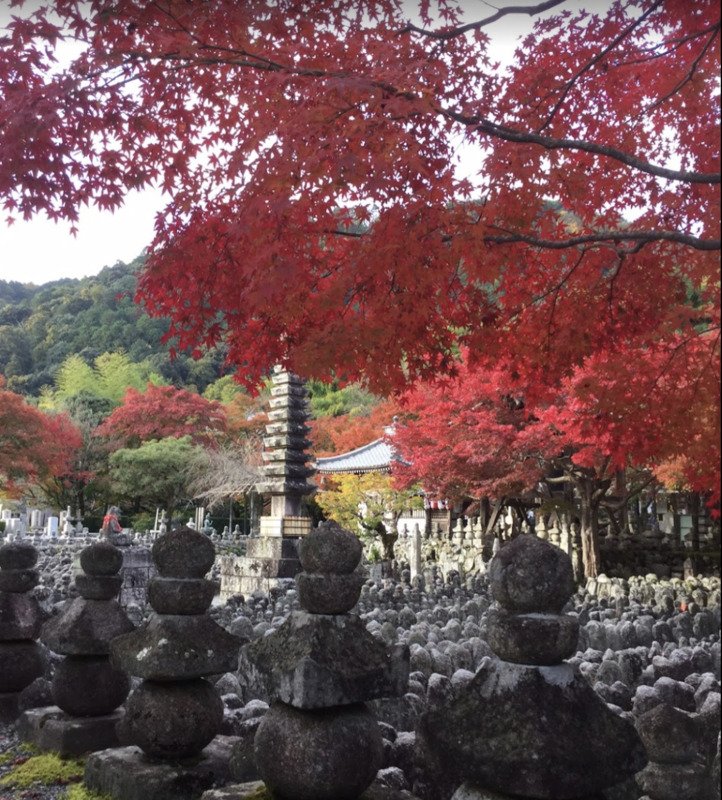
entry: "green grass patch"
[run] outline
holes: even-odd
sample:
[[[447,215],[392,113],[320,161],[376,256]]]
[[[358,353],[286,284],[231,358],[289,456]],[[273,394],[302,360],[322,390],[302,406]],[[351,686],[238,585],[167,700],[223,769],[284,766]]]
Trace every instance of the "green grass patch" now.
[[[45,754],[29,757],[0,779],[0,785],[25,788],[38,784],[54,785],[80,782],[83,776],[85,763],[84,759],[63,759],[55,753],[45,753]]]
[[[66,800],[114,800],[111,796],[107,794],[99,793],[89,789],[82,784],[74,784],[68,788],[66,795]]]
[[[275,797],[268,787],[264,785],[255,791],[251,794],[245,796],[245,800],[275,800]]]

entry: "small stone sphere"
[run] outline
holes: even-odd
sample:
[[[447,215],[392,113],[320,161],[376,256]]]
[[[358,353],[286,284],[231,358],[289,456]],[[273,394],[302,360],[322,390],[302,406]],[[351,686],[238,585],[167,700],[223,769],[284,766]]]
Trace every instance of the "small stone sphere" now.
[[[57,666],[51,686],[53,702],[68,714],[80,717],[100,716],[111,713],[123,703],[130,690],[130,678],[123,672],[111,666],[107,657],[68,656]]]
[[[0,573],[0,591],[11,593],[22,593],[27,592],[36,586],[39,580],[39,574],[37,570],[33,569],[3,569]]]
[[[34,567],[38,559],[38,551],[31,545],[24,542],[13,542],[0,547],[0,569],[26,570]]]
[[[202,578],[196,579],[190,579],[159,577],[154,577],[149,582],[147,589],[148,602],[158,614],[187,615],[203,614],[211,605],[215,591],[215,586],[212,582]]]
[[[261,778],[274,793],[297,800],[350,800],[359,796],[373,781],[382,763],[383,753],[382,733],[375,718],[365,705],[359,704],[311,710],[300,710],[277,701],[264,716],[259,726],[254,742],[255,761]]]
[[[174,531],[164,534],[157,539],[152,548],[152,556],[161,576],[175,578],[203,578],[213,565],[215,558],[215,548],[212,542],[207,536],[185,526]]]
[[[212,741],[222,725],[224,708],[223,702],[213,686],[203,678],[184,681],[162,682],[144,681],[131,694],[126,704],[126,716],[123,724],[124,735],[150,756],[169,759],[190,757],[199,753]]]
[[[519,536],[501,548],[491,561],[489,571],[491,593],[503,608],[516,613],[559,613],[576,588],[571,561],[566,553],[559,548],[533,535],[525,534]]]
[[[0,694],[20,691],[44,674],[46,665],[45,657],[42,648],[36,642],[30,641],[0,642],[0,662],[2,666],[0,670]]]
[[[353,533],[343,528],[331,519],[320,523],[318,527],[302,538],[299,543],[299,556],[303,569],[310,573],[325,573],[348,574],[353,572],[360,562],[363,548],[359,538]]]
[[[110,600],[115,598],[120,591],[123,581],[122,577],[115,575],[77,575],[75,579],[75,585],[81,597],[91,600]]]
[[[295,576],[299,602],[302,608],[312,613],[319,614],[344,614],[351,610],[358,602],[365,579],[364,571],[358,570],[350,574],[314,574],[302,572]]]
[[[123,556],[121,551],[109,542],[97,542],[83,549],[80,555],[80,565],[86,575],[101,576],[109,576],[116,575],[121,569],[123,562]]]

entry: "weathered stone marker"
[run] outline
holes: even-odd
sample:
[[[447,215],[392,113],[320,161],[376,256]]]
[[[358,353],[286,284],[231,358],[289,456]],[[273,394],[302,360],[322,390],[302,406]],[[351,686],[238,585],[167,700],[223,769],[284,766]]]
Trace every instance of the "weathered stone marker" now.
[[[229,737],[215,737],[222,723],[223,704],[213,685],[205,680],[205,676],[234,670],[242,640],[226,632],[205,613],[212,602],[215,586],[203,578],[215,561],[215,548],[207,536],[186,527],[159,537],[151,550],[160,576],[149,581],[148,599],[155,612],[145,627],[115,639],[111,646],[111,661],[126,672],[143,679],[128,699],[121,733],[123,739],[138,746],[105,751],[91,756],[86,765],[85,782],[90,788],[108,793],[120,800],[194,800],[206,789],[225,780],[230,749]]]
[[[333,800],[358,797],[374,779],[382,761],[382,737],[376,719],[364,703],[375,698],[403,695],[408,686],[409,652],[405,644],[389,648],[370,634],[359,617],[348,613],[358,601],[365,576],[359,567],[362,548],[357,536],[328,521],[301,540],[299,551],[303,571],[296,579],[302,611],[293,612],[288,620],[273,634],[243,648],[238,674],[264,675],[270,696],[275,700],[259,726],[254,745],[256,765],[263,780],[279,796],[301,800]]]
[[[596,796],[600,791],[634,776],[647,762],[644,748],[631,723],[612,712],[580,674],[562,660],[575,652],[578,628],[576,619],[559,614],[574,588],[571,560],[563,551],[537,537],[523,534],[498,551],[490,566],[491,591],[501,607],[489,613],[488,641],[501,660],[490,660],[461,691],[444,705],[422,714],[417,732],[418,755],[442,774],[466,781],[454,798],[472,800],[493,795],[558,800]]]
[[[38,573],[34,568],[39,555],[32,545],[22,542],[14,542],[0,547],[0,722],[14,721],[18,715],[18,699],[21,691],[44,673],[46,664],[42,648],[35,642],[45,617],[36,599],[29,593],[38,581]]]
[[[42,628],[41,639],[50,650],[66,656],[56,669],[51,686],[52,699],[57,706],[28,710],[19,719],[18,731],[21,738],[33,742],[42,749],[73,755],[118,745],[116,725],[122,718],[122,711],[114,711],[123,703],[131,687],[127,674],[109,664],[109,647],[112,639],[133,630],[133,626],[116,600],[122,581],[118,574],[123,562],[122,552],[108,542],[100,542],[83,549],[80,555],[80,563],[84,573],[76,576],[75,583],[81,596],[72,601],[61,614],[49,620]]]

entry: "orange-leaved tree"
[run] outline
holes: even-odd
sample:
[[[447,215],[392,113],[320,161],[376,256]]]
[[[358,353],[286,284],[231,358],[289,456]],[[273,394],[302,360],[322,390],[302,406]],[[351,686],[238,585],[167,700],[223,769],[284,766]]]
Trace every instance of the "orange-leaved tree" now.
[[[527,370],[531,394],[614,343],[635,337],[640,348],[677,335],[687,342],[719,327],[719,4],[713,0],[610,0],[584,12],[558,0],[508,7],[476,18],[463,0],[419,0],[418,6],[393,0],[315,3],[218,0],[214,3],[50,0],[46,6],[22,5],[0,42],[0,195],[9,218],[40,213],[75,223],[83,204],[116,209],[131,190],[157,184],[169,193],[139,286],[139,297],[151,313],[169,316],[180,345],[196,352],[222,340],[241,378],[255,384],[272,363],[281,362],[308,377],[366,378],[379,390],[454,371],[456,346],[466,345],[481,358],[506,358]],[[506,69],[499,68],[489,42],[497,22],[514,25],[521,15],[535,22]],[[73,42],[70,64],[56,62],[60,42]],[[696,314],[690,316],[687,300],[691,290],[700,298]],[[457,169],[460,152],[466,157],[466,175]]]
[[[65,414],[47,415],[27,403],[22,396],[4,389],[4,377],[0,375],[0,491],[11,498],[32,493],[34,489],[45,482],[49,485],[56,481],[62,482],[73,475],[76,454],[82,444],[82,438],[79,431]]]

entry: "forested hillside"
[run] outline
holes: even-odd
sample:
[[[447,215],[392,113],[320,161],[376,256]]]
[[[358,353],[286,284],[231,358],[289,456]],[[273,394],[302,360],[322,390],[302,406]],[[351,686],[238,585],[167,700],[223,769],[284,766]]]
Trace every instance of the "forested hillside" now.
[[[38,286],[17,281],[0,281],[0,375],[5,375],[7,389],[31,397],[39,397],[44,386],[52,386],[63,362],[71,355],[77,355],[90,365],[103,353],[124,351],[132,363],[147,362],[147,366],[166,381],[178,387],[195,388],[199,393],[221,376],[224,354],[216,350],[197,361],[183,354],[172,360],[169,355],[171,344],[160,341],[168,328],[167,320],[150,318],[133,299],[137,281],[135,274],[144,261],[140,257],[130,264],[119,262],[113,267],[106,267],[96,276],[80,279],[65,279]]]

